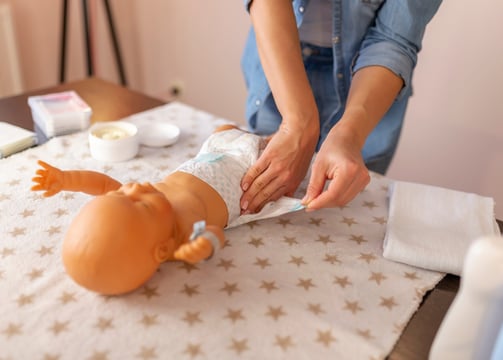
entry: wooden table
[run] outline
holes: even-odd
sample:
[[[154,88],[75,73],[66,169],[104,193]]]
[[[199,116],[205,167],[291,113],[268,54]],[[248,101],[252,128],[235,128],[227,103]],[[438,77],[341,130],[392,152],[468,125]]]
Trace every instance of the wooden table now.
[[[29,92],[21,95],[0,99],[0,121],[12,123],[30,130],[34,129],[30,108],[27,103],[28,96],[38,95],[69,90],[75,90],[91,107],[93,111],[91,122],[117,120],[132,114],[165,104],[162,101],[128,89],[118,85],[95,78],[90,78],[82,80],[63,84],[52,87]],[[397,344],[389,356],[389,360],[402,360],[427,359],[429,350],[439,326],[446,312],[458,291],[459,283],[459,277],[452,275],[447,275],[436,287],[426,295],[419,309],[409,322]],[[501,231],[503,231],[503,222],[497,221]]]
[[[89,78],[83,80],[61,84],[53,87],[27,92],[21,95],[0,99],[0,121],[8,122],[30,130],[34,130],[34,126],[30,109],[27,102],[28,96],[41,95],[54,92],[59,92],[71,90],[76,90],[81,97],[91,106],[93,113],[91,118],[91,122],[117,120],[126,116],[152,108],[164,104],[161,100],[153,98],[118,85],[96,78]]]

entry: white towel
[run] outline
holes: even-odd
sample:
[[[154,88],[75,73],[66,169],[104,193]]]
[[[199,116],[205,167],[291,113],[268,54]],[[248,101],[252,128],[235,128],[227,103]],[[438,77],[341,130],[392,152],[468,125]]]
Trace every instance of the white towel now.
[[[476,239],[482,236],[500,235],[494,215],[494,200],[489,197],[426,185],[396,181],[389,187],[390,195],[389,214],[383,248],[383,256],[388,259],[427,269],[460,275],[465,255],[470,244]]]

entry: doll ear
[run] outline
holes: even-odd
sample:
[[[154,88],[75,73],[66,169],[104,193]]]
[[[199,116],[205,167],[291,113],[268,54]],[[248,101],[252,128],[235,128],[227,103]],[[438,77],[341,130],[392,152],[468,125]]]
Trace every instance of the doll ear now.
[[[156,246],[154,254],[154,257],[157,262],[160,263],[167,261],[170,257],[169,248],[170,250],[169,242],[170,241],[172,241],[172,238],[168,241],[163,241]]]

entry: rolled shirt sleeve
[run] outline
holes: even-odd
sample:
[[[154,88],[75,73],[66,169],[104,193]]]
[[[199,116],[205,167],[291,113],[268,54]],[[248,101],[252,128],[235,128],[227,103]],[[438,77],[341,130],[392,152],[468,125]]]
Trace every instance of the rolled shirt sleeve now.
[[[404,85],[397,99],[410,92],[412,74],[417,62],[417,54],[420,50],[426,26],[440,6],[442,0],[385,0],[378,12],[376,20],[369,29],[363,41],[353,64],[351,71],[353,73],[364,67],[378,65],[388,68],[403,79]]]

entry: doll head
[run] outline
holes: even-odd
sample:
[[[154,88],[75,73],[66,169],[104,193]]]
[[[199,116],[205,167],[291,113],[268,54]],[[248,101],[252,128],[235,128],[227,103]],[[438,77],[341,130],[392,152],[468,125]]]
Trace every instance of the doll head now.
[[[102,294],[111,295],[126,293],[139,287],[153,275],[161,263],[172,257],[177,246],[174,235],[175,223],[173,209],[164,195],[149,184],[127,184],[116,190],[95,198],[85,205],[70,225],[63,244],[63,262],[67,272],[78,284],[88,289]]]

